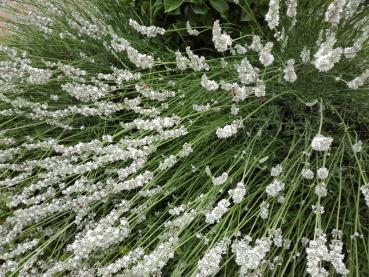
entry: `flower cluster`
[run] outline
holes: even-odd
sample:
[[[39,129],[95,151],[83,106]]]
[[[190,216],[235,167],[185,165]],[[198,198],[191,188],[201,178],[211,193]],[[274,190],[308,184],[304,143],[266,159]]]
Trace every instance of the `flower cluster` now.
[[[229,243],[229,239],[225,238],[219,242],[213,247],[209,250],[206,253],[199,262],[198,265],[198,272],[196,276],[197,277],[201,277],[212,276],[217,273],[219,269],[221,260],[223,255],[227,253]]]
[[[253,276],[252,274],[258,270],[262,265],[266,263],[266,255],[271,249],[272,244],[272,240],[268,237],[264,237],[255,241],[255,245],[251,246],[252,239],[249,235],[240,240],[235,240],[231,246],[232,250],[236,257],[236,262],[240,267],[240,276]]]
[[[283,189],[285,185],[284,183],[276,179],[266,187],[266,192],[268,196],[274,197],[278,195]]]
[[[224,127],[216,129],[216,134],[218,138],[228,138],[235,135],[238,131],[238,129],[242,127],[242,122],[238,121],[240,120],[235,120],[232,124],[226,125]]]
[[[162,35],[165,33],[165,29],[154,26],[148,26],[150,27],[140,25],[138,22],[132,19],[129,19],[129,25],[139,33],[148,37],[155,37],[159,34]]]
[[[192,28],[189,21],[186,22],[186,27],[188,34],[195,36],[198,36],[199,35],[199,31]]]
[[[296,81],[297,80],[297,76],[295,72],[294,66],[295,62],[293,59],[291,59],[287,61],[286,69],[285,67],[284,72],[284,78],[287,82],[291,82],[292,83]]]
[[[219,88],[219,84],[215,81],[213,80],[209,80],[207,76],[205,75],[207,74],[203,74],[201,80],[201,86],[208,90],[209,91],[214,91],[218,89]]]
[[[322,72],[326,72],[330,70],[334,67],[334,65],[340,61],[343,50],[341,47],[333,48],[336,43],[337,39],[336,39],[334,34],[332,33],[333,34],[329,35],[326,41],[320,44],[320,46],[318,50],[314,55],[315,60],[313,62],[315,66],[318,70]]]
[[[269,9],[265,17],[265,19],[268,23],[269,28],[272,30],[276,29],[277,26],[278,28],[279,22],[279,8],[280,0],[273,0],[269,1]]]
[[[333,138],[329,137],[326,137],[320,134],[317,134],[313,139],[311,144],[312,148],[313,149],[317,151],[328,151],[330,148],[333,141]]]
[[[307,271],[310,275],[314,277],[323,276],[328,276],[328,272],[322,265],[323,261],[331,262],[334,268],[338,274],[345,276],[348,274],[348,270],[343,262],[344,256],[341,252],[342,252],[343,244],[340,240],[336,239],[332,240],[330,244],[330,249],[326,246],[327,240],[326,236],[323,232],[319,230],[319,236],[314,240],[310,240],[307,249],[306,247],[307,259]]]
[[[363,86],[365,83],[369,78],[369,69],[365,70],[360,76],[357,77],[352,80],[347,84],[349,88],[356,90]]]
[[[215,20],[213,24],[212,35],[213,35],[212,40],[214,44],[216,50],[220,52],[225,52],[232,44],[232,40],[230,36],[223,31],[223,33],[219,24],[219,20]]]
[[[345,6],[348,1],[346,0],[334,0],[328,7],[328,8],[325,14],[325,20],[330,23],[334,26],[337,26],[339,23]]]
[[[273,42],[267,42],[262,48],[260,51],[259,59],[260,63],[266,67],[271,65],[274,61],[274,57],[271,52],[274,45]]]

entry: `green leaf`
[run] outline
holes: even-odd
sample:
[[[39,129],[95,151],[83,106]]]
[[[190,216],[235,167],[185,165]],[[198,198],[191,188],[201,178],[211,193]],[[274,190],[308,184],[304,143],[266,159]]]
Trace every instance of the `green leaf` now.
[[[178,8],[184,1],[185,0],[164,0],[164,6],[165,12],[170,12]]]
[[[229,11],[229,7],[228,3],[224,0],[210,0],[210,4],[212,5],[214,9],[218,11],[222,17],[226,18],[227,17],[226,15]]]
[[[203,2],[203,0],[186,0],[187,3],[189,3],[202,4]]]
[[[253,21],[252,20],[252,16],[248,13],[247,13],[244,11],[242,11],[241,15],[241,19],[239,19],[243,22]]]
[[[198,6],[192,5],[191,7],[194,13],[196,14],[203,15],[207,13],[208,12],[208,8],[202,6]]]

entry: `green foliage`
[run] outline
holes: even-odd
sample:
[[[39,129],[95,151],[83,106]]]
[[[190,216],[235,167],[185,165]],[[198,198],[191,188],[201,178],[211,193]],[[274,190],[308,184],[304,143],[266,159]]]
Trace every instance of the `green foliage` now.
[[[234,36],[238,36],[242,33],[250,33],[255,31],[265,24],[263,17],[266,13],[268,8],[268,0],[241,0],[238,5],[232,0],[134,0],[134,10],[137,15],[144,23],[148,23],[165,28],[172,32],[168,39],[169,42],[178,45],[182,43],[191,45],[193,48],[211,47],[211,41],[209,41],[209,29],[215,19],[220,19],[221,23],[225,24],[227,31]],[[201,32],[198,38],[194,38],[188,35],[185,28],[188,20],[192,26],[196,26]]]

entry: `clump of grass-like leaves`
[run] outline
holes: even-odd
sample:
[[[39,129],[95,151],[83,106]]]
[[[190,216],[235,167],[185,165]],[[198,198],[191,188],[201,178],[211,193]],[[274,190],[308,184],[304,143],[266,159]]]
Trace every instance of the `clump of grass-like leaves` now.
[[[369,8],[360,1],[335,1],[323,4],[319,1],[287,1],[287,5],[271,0],[264,27],[255,28],[259,33],[241,33],[240,37],[231,37],[216,22],[199,30],[210,34],[215,49],[192,49],[185,45],[175,46],[168,31],[142,26],[125,1],[53,1],[29,0],[20,2],[6,1],[0,6],[6,13],[7,38],[0,46],[0,192],[0,275],[9,276],[156,276],[306,276],[346,275],[363,277],[369,273],[369,226],[368,143],[369,133],[368,84]]]

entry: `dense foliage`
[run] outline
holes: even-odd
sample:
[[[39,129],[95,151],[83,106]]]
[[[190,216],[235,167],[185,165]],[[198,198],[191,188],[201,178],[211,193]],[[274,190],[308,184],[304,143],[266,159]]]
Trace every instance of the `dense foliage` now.
[[[219,9],[207,2],[168,1],[160,2],[95,1],[28,0],[19,2],[2,0],[0,7],[4,11],[7,34],[0,47],[0,276],[315,276],[365,276],[369,274],[369,157],[368,153],[369,133],[368,85],[369,81],[369,8],[361,0],[310,1],[270,0],[262,18],[248,2],[226,3],[240,11],[249,10],[250,29],[244,29],[240,18],[233,20],[230,12],[218,19]],[[189,10],[198,5],[206,7],[208,16],[191,18]],[[168,18],[165,24],[158,24],[163,18]]]

